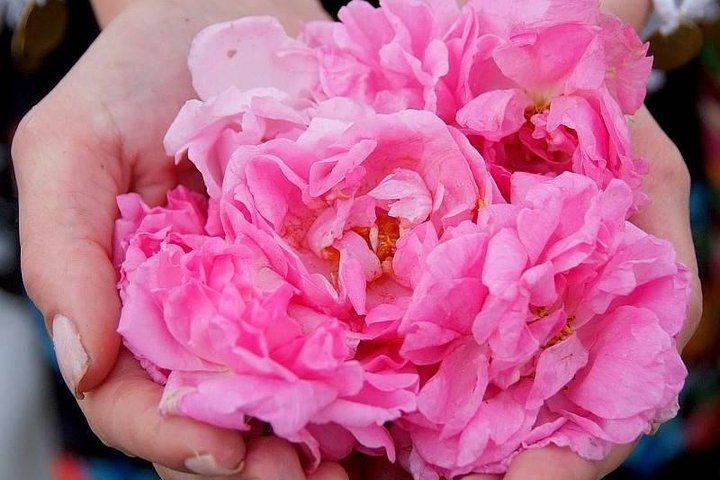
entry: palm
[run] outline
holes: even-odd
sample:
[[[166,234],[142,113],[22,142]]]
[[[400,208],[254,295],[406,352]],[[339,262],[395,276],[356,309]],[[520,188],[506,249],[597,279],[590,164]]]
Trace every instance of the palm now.
[[[52,95],[60,98],[52,106],[64,119],[63,123],[79,130],[74,140],[80,152],[93,157],[87,159],[87,167],[99,166],[109,174],[114,184],[112,189],[104,188],[92,193],[96,199],[112,202],[117,194],[130,190],[137,191],[153,202],[161,199],[165,191],[176,182],[176,173],[172,163],[164,153],[162,141],[165,131],[183,102],[193,96],[190,78],[186,65],[186,56],[192,37],[201,27],[213,19],[169,9],[158,9],[152,14],[123,16],[104,32]],[[82,84],[87,90],[80,96],[66,93],[74,90],[76,84]],[[183,21],[182,15],[192,20]]]
[[[116,196],[129,191],[139,192],[149,203],[158,203],[183,174],[163,152],[163,135],[183,102],[194,95],[185,61],[193,36],[207,24],[254,13],[282,16],[288,25],[296,25],[319,11],[311,0],[286,7],[279,1],[169,0],[165,2],[141,2],[127,10],[110,25],[55,90],[26,116],[16,134],[13,150],[19,192],[23,272],[30,296],[43,312],[53,333],[61,371],[71,389],[81,398],[79,403],[94,431],[109,445],[172,469],[160,468],[168,478],[191,478],[171,470],[182,470],[205,474],[229,473],[245,458],[243,477],[305,479],[297,456],[291,446],[272,438],[252,440],[246,447],[239,433],[220,429],[181,418],[162,418],[157,411],[162,388],[150,381],[128,352],[120,351],[116,329],[120,305],[115,287],[116,273],[111,262],[113,225],[117,215]],[[339,467],[327,464],[312,479],[345,478]]]
[[[293,7],[287,8],[280,2],[237,2],[218,2],[211,7],[205,2],[190,2],[171,8],[163,4],[144,4],[119,18],[106,29],[51,96],[58,97],[56,102],[49,102],[62,126],[77,126],[79,135],[73,137],[77,146],[85,149],[85,154],[110,173],[118,187],[112,191],[96,192],[99,198],[109,198],[129,190],[138,191],[150,201],[162,199],[165,193],[177,180],[177,171],[164,152],[162,142],[165,132],[184,101],[194,97],[186,60],[192,38],[203,27],[212,23],[245,15],[264,14],[277,15],[292,31],[300,22],[300,14]],[[83,91],[77,92],[77,85],[82,85]]]

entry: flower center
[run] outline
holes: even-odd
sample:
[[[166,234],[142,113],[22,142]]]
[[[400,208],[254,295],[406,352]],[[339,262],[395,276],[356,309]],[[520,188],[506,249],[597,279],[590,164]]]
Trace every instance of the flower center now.
[[[529,310],[531,314],[539,319],[541,319],[547,317],[550,312],[549,308],[545,306],[537,306],[531,305]]]
[[[359,227],[352,230],[357,233],[365,239],[369,246],[377,255],[381,263],[395,254],[397,241],[400,237],[400,228],[398,219],[389,216],[386,212],[379,213],[374,227]]]
[[[567,320],[566,324],[562,328],[559,333],[549,340],[544,346],[544,348],[548,348],[553,346],[565,340],[573,334],[574,332],[573,324],[575,320],[575,316],[570,316]]]
[[[336,266],[339,262],[340,258],[340,253],[335,247],[329,246],[331,247],[327,247],[322,251],[322,255],[323,253],[325,259],[330,261],[334,263]]]
[[[529,120],[532,115],[542,113],[546,111],[550,108],[550,99],[544,96],[540,95],[531,95],[532,100],[533,104],[526,109],[526,118]]]
[[[567,317],[565,323],[558,333],[546,341],[542,348],[549,348],[565,340],[574,333],[574,325],[576,317],[573,315]],[[530,305],[529,309],[529,313],[534,317],[528,321],[528,325],[541,320],[549,316],[555,310],[554,307]]]
[[[376,252],[381,262],[387,258],[393,256],[396,250],[396,243],[400,236],[399,221],[396,219],[386,215],[378,219],[378,246]]]
[[[479,217],[480,211],[482,209],[485,207],[485,200],[482,198],[478,198],[476,205],[472,212],[473,212],[472,216],[473,222],[477,222]]]

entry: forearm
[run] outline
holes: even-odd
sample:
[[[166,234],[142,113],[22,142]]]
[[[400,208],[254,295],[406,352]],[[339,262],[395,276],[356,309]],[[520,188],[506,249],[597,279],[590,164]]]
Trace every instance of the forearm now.
[[[319,0],[225,0],[226,5],[222,5],[223,9],[231,10],[236,9],[240,12],[250,9],[255,10],[260,14],[267,9],[267,15],[279,8],[286,11],[288,18],[293,17],[304,21],[322,18],[326,15]],[[143,2],[159,2],[164,0],[90,0],[97,20],[101,28],[105,28],[115,17],[132,4]],[[300,25],[285,25],[290,31],[297,30]],[[221,5],[217,2],[213,2],[216,6]],[[200,2],[205,0],[196,0]]]

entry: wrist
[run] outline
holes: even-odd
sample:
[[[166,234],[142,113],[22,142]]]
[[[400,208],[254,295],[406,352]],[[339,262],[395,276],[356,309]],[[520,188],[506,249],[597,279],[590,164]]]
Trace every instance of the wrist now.
[[[104,28],[119,15],[130,8],[151,9],[177,9],[192,17],[191,21],[197,20],[203,23],[219,22],[244,16],[261,15],[269,15],[276,16],[285,27],[290,35],[294,35],[299,32],[302,23],[314,20],[330,19],[319,0],[160,0],[91,0],[99,25]]]

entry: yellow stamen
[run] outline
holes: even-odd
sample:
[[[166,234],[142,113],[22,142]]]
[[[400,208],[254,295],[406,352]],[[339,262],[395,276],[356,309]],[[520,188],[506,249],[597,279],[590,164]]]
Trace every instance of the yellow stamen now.
[[[576,317],[571,316],[558,334],[547,342],[544,348],[548,348],[553,346],[565,340],[569,337],[574,333],[574,329],[572,325]]]
[[[338,263],[340,259],[340,253],[336,248],[332,247],[328,247],[323,250],[324,258],[331,261],[331,262]]]
[[[400,232],[399,221],[395,218],[391,217],[385,213],[380,213],[376,221],[377,233],[377,246],[373,245],[372,228],[368,227],[357,227],[352,230],[365,239],[371,249],[373,249],[381,262],[393,256],[396,250],[396,243],[400,236]]]
[[[384,215],[377,220],[378,230],[378,240],[377,255],[382,263],[387,258],[393,256],[396,250],[396,243],[400,236],[399,223],[397,219]]]
[[[472,217],[474,222],[477,222],[479,215],[480,210],[485,207],[486,204],[484,199],[482,198],[478,198],[476,205],[473,211],[473,217]]]

